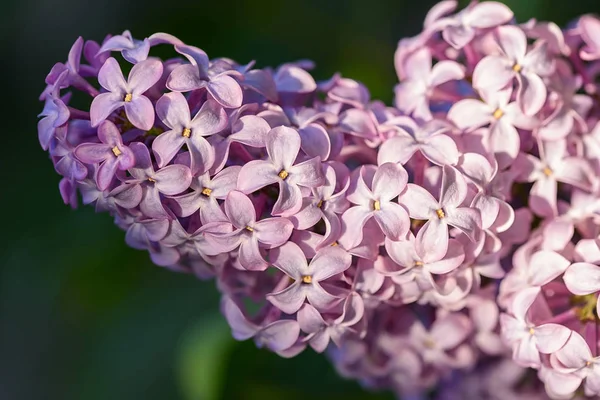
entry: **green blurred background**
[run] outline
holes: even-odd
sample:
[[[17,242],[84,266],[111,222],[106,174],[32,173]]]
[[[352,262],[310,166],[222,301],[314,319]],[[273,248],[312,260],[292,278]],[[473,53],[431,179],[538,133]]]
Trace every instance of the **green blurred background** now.
[[[65,61],[69,48],[78,35],[95,40],[130,29],[138,39],[162,30],[204,49],[211,57],[228,56],[243,63],[256,58],[260,67],[308,57],[317,63],[316,78],[325,79],[337,71],[366,83],[374,97],[390,102],[396,80],[392,60],[398,38],[416,34],[433,0],[379,0],[370,2],[355,0],[306,0],[302,1],[258,0],[244,2],[183,0],[160,1],[106,0],[91,2],[79,0],[2,0],[0,19],[3,91],[1,111],[4,123],[0,156],[0,211],[0,400],[35,400],[178,399],[189,400],[252,399],[393,399],[390,393],[365,393],[358,384],[340,379],[324,357],[309,350],[293,360],[284,360],[247,342],[235,342],[218,310],[218,297],[213,282],[203,282],[153,266],[146,253],[129,249],[109,216],[96,214],[89,207],[74,211],[63,205],[57,187],[59,179],[37,141],[36,122],[43,105],[37,101],[46,74],[56,61]],[[600,11],[599,0],[506,0],[521,22],[534,16],[564,24],[581,13]]]

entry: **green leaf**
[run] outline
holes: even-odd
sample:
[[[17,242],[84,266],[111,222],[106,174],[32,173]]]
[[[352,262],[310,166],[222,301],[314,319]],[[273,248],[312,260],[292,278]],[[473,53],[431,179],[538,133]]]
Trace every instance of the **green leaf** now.
[[[194,325],[183,335],[179,351],[177,366],[181,391],[185,400],[217,400],[221,398],[230,352],[235,343],[231,335],[230,329],[222,316],[216,313],[208,315]]]

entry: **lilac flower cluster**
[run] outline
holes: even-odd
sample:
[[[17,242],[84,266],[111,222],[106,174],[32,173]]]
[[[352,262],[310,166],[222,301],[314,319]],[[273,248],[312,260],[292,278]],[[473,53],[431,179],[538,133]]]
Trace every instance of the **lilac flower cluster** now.
[[[64,202],[75,208],[80,200],[112,215],[131,247],[147,250],[156,265],[214,280],[222,294],[222,310],[237,340],[249,339],[287,358],[310,348],[327,354],[341,375],[358,380],[367,387],[392,389],[400,395],[419,396],[436,388],[436,398],[571,398],[575,396],[600,396],[600,297],[600,19],[584,15],[564,31],[553,23],[533,20],[517,25],[511,10],[498,2],[474,2],[459,12],[455,0],[437,4],[427,15],[422,33],[399,42],[394,61],[399,80],[393,108],[373,100],[364,84],[338,75],[319,83],[308,73],[314,65],[306,60],[261,70],[226,58],[210,59],[205,52],[163,32],[138,41],[128,31],[99,43],[77,39],[66,62],[53,66],[40,99],[46,103],[38,125],[39,139],[61,177],[59,188]],[[173,48],[173,58],[164,60],[149,55],[158,44]],[[90,109],[78,105],[88,95]]]

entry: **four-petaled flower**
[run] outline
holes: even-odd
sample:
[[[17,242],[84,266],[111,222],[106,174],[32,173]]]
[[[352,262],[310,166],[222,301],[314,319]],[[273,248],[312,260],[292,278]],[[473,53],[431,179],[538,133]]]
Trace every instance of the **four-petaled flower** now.
[[[97,95],[92,102],[90,110],[90,117],[92,126],[96,126],[111,115],[110,114],[121,107],[124,107],[126,116],[133,125],[142,130],[150,130],[154,124],[155,114],[153,105],[149,98],[144,96],[145,92],[158,82],[163,72],[163,63],[156,59],[148,59],[133,66],[126,81],[116,60],[111,57],[104,64],[98,73],[98,83],[109,92]]]
[[[409,183],[405,191],[400,195],[398,202],[407,208],[411,218],[428,221],[421,228],[417,234],[416,242],[419,254],[431,254],[432,258],[440,260],[447,253],[448,247],[448,225],[455,227],[463,232],[473,241],[478,240],[481,227],[481,216],[478,209],[467,207],[460,207],[467,194],[467,183],[461,173],[453,167],[444,165],[440,193],[440,198],[438,202],[425,188]]]
[[[257,221],[255,208],[251,200],[241,192],[233,190],[225,198],[225,213],[229,222],[217,222],[213,224],[231,224],[235,229],[231,233],[220,235],[207,235],[208,240],[213,242],[216,252],[227,253],[239,248],[238,253],[238,260],[241,266],[249,270],[257,271],[266,269],[269,264],[264,260],[259,249],[259,243],[271,248],[280,246],[288,240],[294,227],[291,222],[285,218],[280,217],[268,218]]]
[[[299,134],[292,128],[281,126],[269,131],[266,138],[266,147],[269,158],[268,160],[254,160],[247,163],[242,167],[238,177],[237,189],[247,194],[274,183],[279,183],[279,192],[277,200],[272,209],[272,215],[289,216],[298,212],[302,206],[302,193],[300,187],[312,188],[322,185],[324,181],[324,176],[321,165],[320,158],[316,157],[300,163],[295,163],[300,149],[301,140]]]
[[[100,190],[104,190],[108,189],[117,170],[127,170],[133,167],[135,163],[135,158],[133,153],[128,147],[123,144],[121,135],[117,127],[111,121],[103,121],[98,128],[98,137],[102,143],[97,144],[93,143],[81,143],[75,150],[75,156],[81,161],[88,164],[92,164],[101,163],[97,169],[95,178]]]
[[[278,292],[268,294],[267,299],[285,313],[292,314],[299,310],[306,300],[318,310],[325,310],[331,307],[337,302],[341,303],[342,299],[331,294],[322,287],[320,282],[344,271],[350,267],[352,258],[350,254],[338,247],[329,247],[319,250],[308,265],[305,255],[297,244],[288,242],[281,247],[271,250],[270,257],[272,264],[283,272],[294,281],[290,286]]]
[[[157,114],[161,120],[170,130],[162,133],[152,142],[152,149],[156,156],[159,167],[163,167],[170,162],[185,144],[190,153],[190,164],[192,171],[196,174],[203,174],[212,166],[215,156],[213,148],[204,137],[220,132],[227,126],[228,122],[225,110],[217,103],[210,99],[204,102],[202,106],[195,116],[191,118],[188,103],[183,94],[176,92],[172,92],[162,96],[157,102],[156,107]]]
[[[518,26],[501,26],[496,29],[495,38],[501,54],[487,56],[478,63],[473,73],[473,81],[478,83],[475,89],[497,90],[507,87],[516,78],[518,84],[517,101],[523,112],[527,115],[534,115],[540,110],[546,101],[547,91],[543,78],[550,75],[554,70],[554,64],[549,56],[546,41],[538,40],[531,50],[527,50],[527,39],[525,34]]]
[[[369,219],[374,218],[385,235],[393,240],[399,240],[409,232],[410,224],[407,212],[403,207],[392,201],[396,197],[405,189],[408,181],[408,173],[401,165],[393,163],[386,163],[378,167],[370,166],[364,166],[353,173],[347,198],[354,206],[345,211],[342,217],[343,229],[344,231],[339,241],[345,248],[349,249],[359,244],[363,237],[363,228]]]

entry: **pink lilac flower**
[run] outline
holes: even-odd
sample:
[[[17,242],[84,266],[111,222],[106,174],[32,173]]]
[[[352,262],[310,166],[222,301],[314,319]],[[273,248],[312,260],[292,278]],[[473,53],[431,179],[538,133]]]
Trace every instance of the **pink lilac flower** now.
[[[288,241],[293,229],[293,225],[289,220],[280,217],[268,218],[257,221],[256,216],[256,211],[252,202],[247,196],[238,191],[231,190],[225,200],[224,207],[228,222],[214,222],[221,225],[230,223],[234,228],[233,232],[222,235],[209,235],[208,238],[213,244],[217,253],[225,253],[238,249],[238,260],[243,268],[250,270],[265,270],[269,264],[264,259],[259,250],[259,244],[274,247],[280,246]]]
[[[297,314],[298,323],[301,329],[309,335],[305,339],[314,350],[320,353],[325,351],[331,340],[336,346],[341,347],[345,335],[351,334],[358,335],[361,328],[357,326],[363,317],[364,313],[364,305],[361,297],[356,292],[347,297],[343,305],[341,315],[334,319],[325,314],[325,320],[323,316],[315,307],[309,304],[304,304]]]
[[[412,346],[422,357],[424,361],[443,366],[458,366],[461,360],[451,351],[456,349],[468,336],[472,329],[472,325],[470,321],[466,316],[458,314],[449,314],[436,320],[428,330],[419,322],[415,322],[410,328],[409,339]]]
[[[228,124],[227,115],[222,107],[217,103],[211,100],[205,101],[200,109],[193,118],[191,118],[188,103],[182,93],[172,92],[162,96],[156,103],[156,112],[161,120],[170,130],[162,133],[152,142],[152,149],[156,156],[159,167],[163,167],[170,162],[184,145],[190,153],[191,168],[193,172],[201,174],[207,171],[213,164],[215,155],[213,149],[204,137],[217,133],[223,130]]]
[[[419,186],[409,183],[405,191],[400,195],[398,202],[406,207],[411,218],[427,221],[418,232],[416,240],[420,247],[420,254],[431,254],[434,259],[441,259],[448,251],[448,226],[456,227],[463,232],[473,241],[478,239],[481,226],[481,216],[479,210],[468,207],[460,207],[467,194],[467,184],[465,179],[459,171],[450,166],[444,166],[440,194],[439,202],[426,190]]]
[[[557,191],[558,182],[566,183],[585,190],[592,190],[592,170],[585,159],[569,155],[567,151],[567,144],[565,140],[558,140],[554,141],[544,141],[539,144],[541,160],[531,155],[522,157],[518,164],[523,178],[529,182],[535,182],[530,193],[530,207],[536,214],[547,217],[557,214]]]
[[[552,374],[546,381],[546,387],[549,393],[562,397],[570,397],[581,385],[584,381],[584,391],[585,395],[590,397],[600,395],[600,357],[593,355],[587,342],[578,332],[573,332],[564,346],[551,355],[551,363],[556,369],[556,373]]]
[[[205,173],[192,179],[190,186],[191,192],[169,198],[176,204],[169,203],[170,207],[177,216],[182,217],[187,217],[199,211],[201,222],[206,223],[221,221],[225,221],[226,217],[221,208],[217,200],[224,200],[230,192],[236,188],[240,166],[232,166],[224,169],[211,178],[209,173]]]
[[[321,282],[348,269],[351,262],[351,255],[338,247],[329,247],[319,250],[309,263],[301,249],[294,242],[288,242],[282,246],[274,249],[270,253],[270,258],[273,265],[294,281],[291,285],[280,291],[268,294],[267,299],[285,313],[292,314],[298,311],[306,301],[318,310],[324,310],[343,300],[328,292],[322,287]]]
[[[541,109],[546,99],[547,91],[543,78],[550,75],[554,69],[554,65],[547,52],[547,44],[543,41],[538,41],[528,52],[527,45],[527,39],[524,33],[518,26],[501,26],[496,29],[495,38],[500,51],[499,55],[488,55],[476,65],[473,75],[473,81],[478,82],[480,86],[475,88],[494,90],[504,88],[511,84],[514,78],[518,81],[517,98],[518,104],[526,115],[534,115]]]
[[[59,98],[59,90],[62,81],[66,79],[67,72],[63,72],[54,85],[51,86],[52,90],[45,98],[44,110],[37,117],[44,117],[39,120],[37,127],[38,129],[38,137],[41,147],[47,151],[53,138],[59,130],[63,131],[67,130],[65,124],[67,123],[70,117],[70,112],[63,99]]]
[[[286,350],[294,345],[300,333],[300,328],[298,322],[294,320],[277,320],[277,314],[272,313],[265,315],[263,320],[257,323],[248,319],[234,301],[231,298],[224,296],[221,302],[221,307],[226,318],[232,328],[233,337],[238,340],[245,340],[254,336],[256,342],[276,352]]]
[[[450,130],[450,126],[444,122],[437,120],[430,121],[420,126],[413,120],[407,117],[397,117],[386,122],[386,124],[394,127],[395,135],[383,143],[380,148],[378,154],[378,165],[388,162],[395,162],[404,164],[408,162],[415,152],[420,151],[423,156],[433,163],[439,165],[443,165],[448,164],[452,165],[457,163],[459,154],[457,147],[454,141],[450,136],[446,135]]]
[[[410,223],[407,213],[404,208],[392,201],[405,189],[408,179],[408,174],[402,166],[394,163],[386,163],[378,167],[362,167],[353,174],[347,198],[354,206],[345,211],[341,218],[346,234],[340,238],[340,243],[348,249],[359,244],[363,236],[363,228],[368,220],[373,218],[377,223],[385,235],[393,240],[398,240],[407,234]]]
[[[547,324],[537,325],[530,320],[526,315],[540,292],[539,288],[532,287],[521,291],[515,296],[511,306],[512,315],[504,314],[501,315],[501,323],[504,337],[513,348],[513,360],[524,367],[539,367],[541,363],[540,353],[546,354],[550,354],[555,352],[565,345],[571,334],[571,330],[559,324],[555,324],[551,323]]]
[[[151,47],[160,43],[169,43],[174,45],[179,44],[183,44],[180,40],[171,35],[164,33],[156,33],[147,38],[140,40],[134,39],[129,31],[125,30],[122,34],[113,36],[107,39],[98,50],[96,54],[101,54],[113,51],[120,51],[124,59],[133,64],[138,63],[147,59]]]
[[[349,203],[346,197],[346,192],[350,183],[348,175],[349,175],[347,167],[343,164],[335,162],[331,162],[323,165],[325,178],[325,184],[319,187],[312,189],[312,197],[304,197],[302,209],[289,218],[294,224],[295,229],[304,230],[316,225],[320,220],[324,221],[326,230],[322,241],[317,247],[323,247],[334,243],[339,237],[342,231],[340,215],[349,208]]]
[[[163,63],[155,59],[149,59],[137,64],[132,68],[127,81],[124,78],[119,63],[112,57],[107,60],[99,71],[98,80],[101,86],[109,92],[99,94],[95,97],[90,108],[90,115],[92,126],[96,126],[117,109],[124,107],[126,116],[135,127],[144,130],[150,130],[154,124],[154,108],[151,101],[143,94],[159,80],[163,72]]]
[[[396,265],[390,265],[390,263],[383,263],[379,270],[386,275],[397,276],[399,282],[403,278],[409,278],[412,272],[412,279],[425,279],[437,290],[444,290],[438,287],[434,281],[434,276],[452,272],[462,264],[465,258],[463,246],[456,240],[450,238],[447,252],[442,258],[438,258],[440,255],[433,252],[427,252],[422,243],[416,243],[414,235],[409,234],[408,240],[402,241],[393,241],[386,237],[385,248],[389,256]]]
[[[302,206],[302,197],[301,187],[310,188],[319,186],[325,181],[321,165],[320,159],[317,157],[298,163],[296,161],[300,148],[301,137],[294,129],[281,126],[271,130],[266,136],[266,147],[269,158],[268,160],[253,160],[243,166],[238,177],[238,190],[248,194],[274,183],[279,183],[279,193],[277,201],[273,207],[272,215],[289,216],[298,212]]]
[[[537,125],[536,121],[524,116],[515,102],[510,103],[512,88],[500,90],[479,90],[482,100],[464,99],[454,104],[448,113],[448,118],[459,128],[466,131],[470,131],[487,126],[489,130],[488,137],[488,144],[491,151],[496,154],[503,166],[507,166],[510,162],[516,158],[521,147],[521,140],[517,128],[532,129]]]
[[[580,51],[580,55],[583,60],[595,60],[600,59],[600,21],[598,18],[588,15],[584,15],[579,19],[578,26],[581,33],[581,36],[586,46]]]
[[[189,168],[183,165],[170,165],[158,170],[155,170],[147,147],[141,143],[137,142],[131,144],[129,147],[133,154],[135,159],[135,165],[127,170],[132,177],[124,179],[126,183],[137,184],[141,186],[143,190],[143,196],[140,206],[140,210],[146,215],[152,218],[166,218],[170,216],[161,199],[161,195],[172,196],[179,194],[186,190],[190,186],[192,179],[192,174]]]
[[[430,51],[427,47],[423,47],[407,57],[403,65],[407,78],[396,87],[395,92],[395,99],[396,107],[407,114],[411,114],[417,118],[428,120],[432,118],[432,114],[430,108],[430,100],[436,87],[450,81],[459,80],[464,78],[464,71],[460,64],[450,60],[440,61],[432,67],[432,57]]]
[[[76,157],[83,162],[89,164],[100,164],[96,171],[95,179],[100,190],[106,190],[110,185],[117,170],[127,170],[133,167],[135,163],[135,158],[133,153],[128,147],[124,145],[118,128],[111,121],[103,121],[98,128],[98,137],[101,142],[100,144],[88,143],[81,143],[75,150]]]
[[[442,30],[442,36],[450,45],[457,49],[462,48],[471,42],[480,29],[492,28],[509,22],[513,17],[513,12],[505,5],[501,3],[493,1],[486,1],[481,3],[472,2],[464,9],[452,16],[440,18],[434,21],[427,21],[434,25],[436,29]],[[455,1],[448,1],[449,4],[454,3],[454,7],[449,11],[453,11],[456,5]]]
[[[193,90],[206,88],[211,97],[225,108],[236,108],[242,106],[242,91],[237,81],[226,71],[212,75],[209,68],[209,59],[205,52],[195,47],[181,44],[175,46],[175,49],[189,60],[191,64],[185,64],[177,66],[170,74],[166,84],[168,89],[178,92],[187,92]]]

